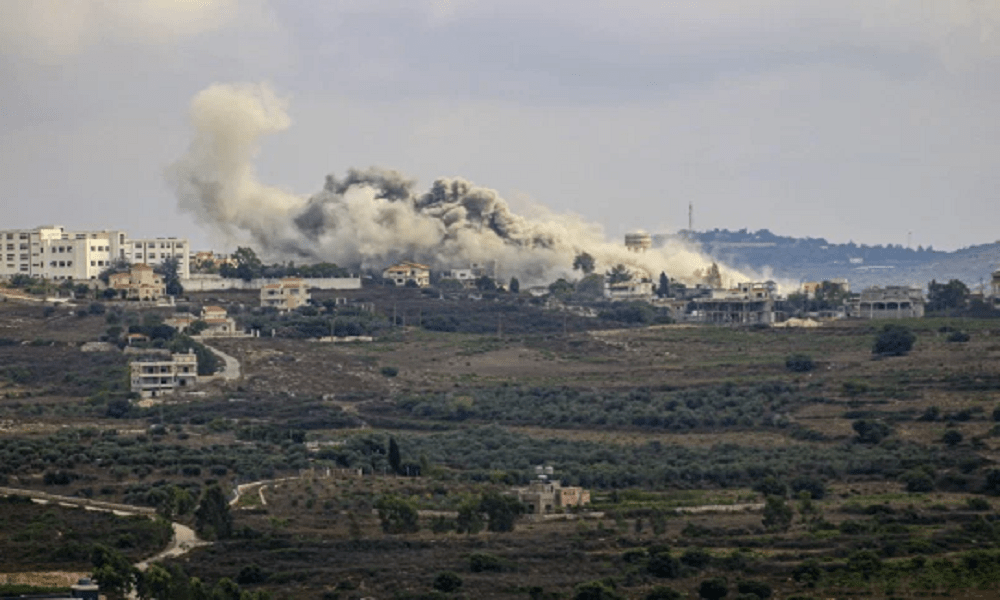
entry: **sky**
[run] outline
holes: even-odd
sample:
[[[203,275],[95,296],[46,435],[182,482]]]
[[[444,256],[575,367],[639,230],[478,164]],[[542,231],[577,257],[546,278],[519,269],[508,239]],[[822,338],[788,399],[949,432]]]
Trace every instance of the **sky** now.
[[[165,174],[193,143],[188,109],[198,93],[216,84],[266,84],[280,98],[291,122],[264,138],[253,161],[256,179],[294,195],[306,197],[321,190],[327,175],[373,166],[397,169],[426,187],[436,178],[459,176],[499,192],[516,210],[536,204],[600,225],[611,241],[630,231],[671,232],[686,227],[691,202],[695,229],[768,229],[777,234],[870,244],[908,244],[950,249],[1000,240],[1000,118],[1000,3],[993,0],[718,0],[707,2],[656,0],[340,0],[336,3],[307,0],[14,0],[0,3],[0,229],[60,224],[72,229],[124,229],[137,236],[188,236],[199,249],[232,250],[232,244],[181,207]]]

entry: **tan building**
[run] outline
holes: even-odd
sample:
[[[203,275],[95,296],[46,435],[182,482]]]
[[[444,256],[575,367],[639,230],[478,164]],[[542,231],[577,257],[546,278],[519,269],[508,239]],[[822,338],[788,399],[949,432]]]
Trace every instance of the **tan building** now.
[[[766,282],[745,282],[732,289],[713,289],[710,296],[692,299],[694,309],[690,316],[691,320],[709,323],[736,324],[773,323],[775,319],[773,297],[776,287],[773,281]]]
[[[154,301],[159,299],[166,295],[164,282],[160,276],[154,272],[153,268],[145,264],[132,265],[129,273],[117,273],[109,276],[109,288],[117,290],[122,297],[129,300]]]
[[[590,491],[579,487],[563,486],[557,481],[550,481],[546,479],[539,479],[531,482],[527,487],[514,489],[520,502],[524,504],[528,513],[540,515],[553,513],[566,508],[583,506],[590,503]]]
[[[651,276],[646,270],[635,268],[629,268],[629,280],[612,282],[610,277],[606,275],[604,283],[604,298],[611,300],[650,300],[653,295],[653,284]]]
[[[859,297],[850,304],[847,316],[856,318],[871,319],[919,318],[924,316],[925,308],[925,300],[921,289],[903,286],[888,286],[884,288],[873,286],[862,291]]]
[[[223,337],[232,336],[237,334],[236,324],[235,320],[228,316],[226,309],[218,306],[207,306],[202,309],[201,320],[205,322],[207,327],[200,335],[212,337]]]
[[[264,285],[261,289],[261,306],[266,307],[273,307],[281,311],[289,311],[308,304],[310,296],[306,283],[300,278],[285,278],[275,283]]]
[[[383,271],[383,278],[392,281],[398,286],[405,286],[407,282],[412,281],[419,287],[426,287],[430,285],[430,267],[418,263],[408,262],[404,262],[389,267]]]
[[[131,391],[139,393],[143,398],[156,397],[174,392],[179,388],[188,388],[197,383],[197,373],[198,367],[197,356],[192,352],[184,354],[173,354],[170,359],[158,359],[136,360],[130,363],[131,379]]]

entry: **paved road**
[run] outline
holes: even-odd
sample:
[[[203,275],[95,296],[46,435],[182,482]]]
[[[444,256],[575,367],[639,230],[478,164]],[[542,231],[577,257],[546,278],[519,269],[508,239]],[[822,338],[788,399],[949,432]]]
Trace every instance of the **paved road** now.
[[[241,369],[239,361],[235,358],[206,343],[206,339],[211,339],[198,336],[194,336],[198,341],[224,361],[224,368],[216,374],[227,381],[233,381],[241,378]]]
[[[4,487],[0,487],[0,495],[18,495],[31,497],[33,501],[41,503],[55,503],[66,506],[80,506],[86,509],[113,513],[120,516],[124,516],[141,514],[153,518],[157,515],[153,508],[93,501],[84,498],[60,496],[35,490]],[[165,550],[150,558],[135,564],[138,569],[145,571],[151,563],[166,558],[179,556],[199,546],[209,545],[211,543],[199,539],[192,529],[180,523],[172,522],[173,538]],[[137,597],[134,591],[129,595],[130,600],[135,600]]]

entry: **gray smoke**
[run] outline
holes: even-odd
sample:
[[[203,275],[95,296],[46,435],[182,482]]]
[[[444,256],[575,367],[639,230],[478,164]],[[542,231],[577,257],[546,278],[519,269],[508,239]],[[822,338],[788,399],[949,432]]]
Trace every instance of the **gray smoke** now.
[[[363,170],[350,169],[344,177],[328,176],[321,192],[307,198],[258,182],[252,165],[263,136],[283,130],[290,125],[284,102],[266,85],[215,85],[199,93],[191,103],[191,121],[196,134],[187,154],[168,169],[168,178],[176,191],[180,206],[219,233],[225,243],[249,243],[267,260],[331,261],[349,267],[381,268],[401,260],[423,262],[440,269],[497,261],[503,276],[517,276],[527,283],[545,282],[572,273],[573,260],[581,251],[593,255],[600,270],[621,263],[657,275],[661,270],[683,281],[712,261],[679,243],[639,254],[627,251],[621,243],[608,243],[600,227],[571,214],[554,214],[539,206],[531,208],[530,215],[515,214],[497,192],[458,178],[437,178],[427,191],[417,191],[416,182],[393,170],[374,167]],[[724,282],[745,280],[741,273],[722,267]]]

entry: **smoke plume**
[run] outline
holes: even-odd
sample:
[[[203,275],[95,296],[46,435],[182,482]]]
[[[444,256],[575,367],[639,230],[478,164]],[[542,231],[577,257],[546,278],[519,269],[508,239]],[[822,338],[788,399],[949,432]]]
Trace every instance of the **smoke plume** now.
[[[415,181],[395,171],[376,167],[363,170],[351,169],[342,177],[329,174],[321,191],[307,198],[258,182],[252,167],[263,137],[283,130],[290,125],[285,103],[266,85],[214,85],[199,92],[191,104],[190,118],[195,134],[188,152],[167,171],[181,207],[224,236],[227,241],[246,241],[268,260],[327,261],[354,268],[381,268],[402,260],[421,262],[438,269],[467,267],[471,263],[497,262],[502,277],[516,276],[526,283],[544,282],[572,273],[573,259],[582,251],[592,255],[599,271],[621,263],[647,272],[654,278],[662,271],[677,279],[691,281],[692,272],[712,264],[708,258],[679,244],[638,253],[628,251],[622,243],[608,243],[600,227],[571,214],[552,214],[543,207],[534,207],[529,216],[514,213],[497,192],[458,178],[439,178],[426,191],[418,191]],[[736,282],[746,277],[722,266],[723,282]]]

